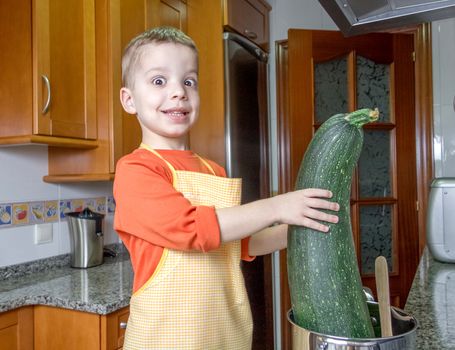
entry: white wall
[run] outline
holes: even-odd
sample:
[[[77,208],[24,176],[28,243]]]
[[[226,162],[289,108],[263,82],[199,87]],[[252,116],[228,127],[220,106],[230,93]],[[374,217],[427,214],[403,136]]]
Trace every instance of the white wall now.
[[[455,54],[455,18],[449,19],[438,21],[432,23],[432,45],[433,79],[433,111],[434,125],[433,148],[435,164],[435,177],[455,177],[455,75],[454,62],[453,58]]]
[[[42,177],[47,174],[48,159],[47,154],[47,146],[29,145],[23,146],[0,147],[0,203],[8,203],[81,198],[94,198],[108,196],[112,196],[112,182],[100,182],[60,185],[44,183]],[[52,243],[34,244],[34,225],[16,226],[9,228],[0,228],[0,267],[68,253],[70,252],[68,226],[66,221],[52,223],[53,237]],[[105,215],[105,244],[118,242],[118,237],[112,228],[113,215]]]

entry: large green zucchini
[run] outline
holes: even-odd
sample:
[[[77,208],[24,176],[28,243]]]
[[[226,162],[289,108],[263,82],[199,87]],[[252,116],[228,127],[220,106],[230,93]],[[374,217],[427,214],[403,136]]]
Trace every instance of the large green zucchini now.
[[[353,241],[350,217],[350,190],[353,171],[359,158],[363,143],[363,125],[378,118],[378,110],[362,109],[351,113],[334,115],[320,126],[309,145],[302,161],[296,182],[296,189],[313,188],[330,189],[333,194],[332,200],[340,205],[338,224],[328,223],[329,233],[324,233],[300,226],[290,226],[288,232],[287,258],[288,262],[288,279],[290,290],[292,309],[295,323],[303,328],[328,335],[352,338],[364,338],[375,337],[363,290]]]

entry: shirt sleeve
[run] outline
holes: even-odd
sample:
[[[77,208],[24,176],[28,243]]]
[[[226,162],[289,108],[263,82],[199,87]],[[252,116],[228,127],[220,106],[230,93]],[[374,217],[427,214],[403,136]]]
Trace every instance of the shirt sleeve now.
[[[249,262],[254,260],[255,258],[255,256],[250,256],[249,253],[249,243],[250,237],[248,237],[241,240],[241,259]]]
[[[133,235],[154,245],[179,250],[194,250],[207,251],[218,248],[220,244],[220,232],[214,206],[194,206],[179,192],[172,185],[172,174],[166,165],[160,160],[153,161],[148,157],[137,156],[123,159],[118,162],[114,184],[114,196],[116,203],[114,226],[116,230],[125,234]]]

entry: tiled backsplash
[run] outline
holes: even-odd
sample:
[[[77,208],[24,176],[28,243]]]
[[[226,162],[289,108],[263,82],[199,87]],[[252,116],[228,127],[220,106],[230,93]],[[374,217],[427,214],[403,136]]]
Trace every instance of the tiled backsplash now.
[[[67,199],[63,200],[50,200],[26,202],[8,203],[0,203],[0,228],[10,228],[15,226],[32,225],[43,223],[51,223],[66,219],[65,214],[69,212],[76,212],[88,208],[93,211],[105,214],[112,214],[115,210],[115,202],[112,196],[106,196],[108,197]]]

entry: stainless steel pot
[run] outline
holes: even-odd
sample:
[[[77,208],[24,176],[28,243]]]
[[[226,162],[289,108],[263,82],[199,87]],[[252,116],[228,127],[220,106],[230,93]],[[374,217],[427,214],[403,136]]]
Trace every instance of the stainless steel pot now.
[[[88,207],[81,212],[72,212],[67,214],[70,235],[71,261],[71,266],[78,268],[86,268],[96,266],[103,263],[103,250],[104,246],[103,223],[104,215],[91,211]]]
[[[380,338],[380,323],[378,302],[368,301],[368,306],[377,338],[359,339],[352,339],[322,334],[305,329],[295,324],[293,318],[292,309],[288,313],[288,319],[292,326],[292,338],[293,350],[411,350],[415,349],[415,344],[417,324],[417,320],[400,309],[391,306],[392,324],[393,336],[384,338]]]

